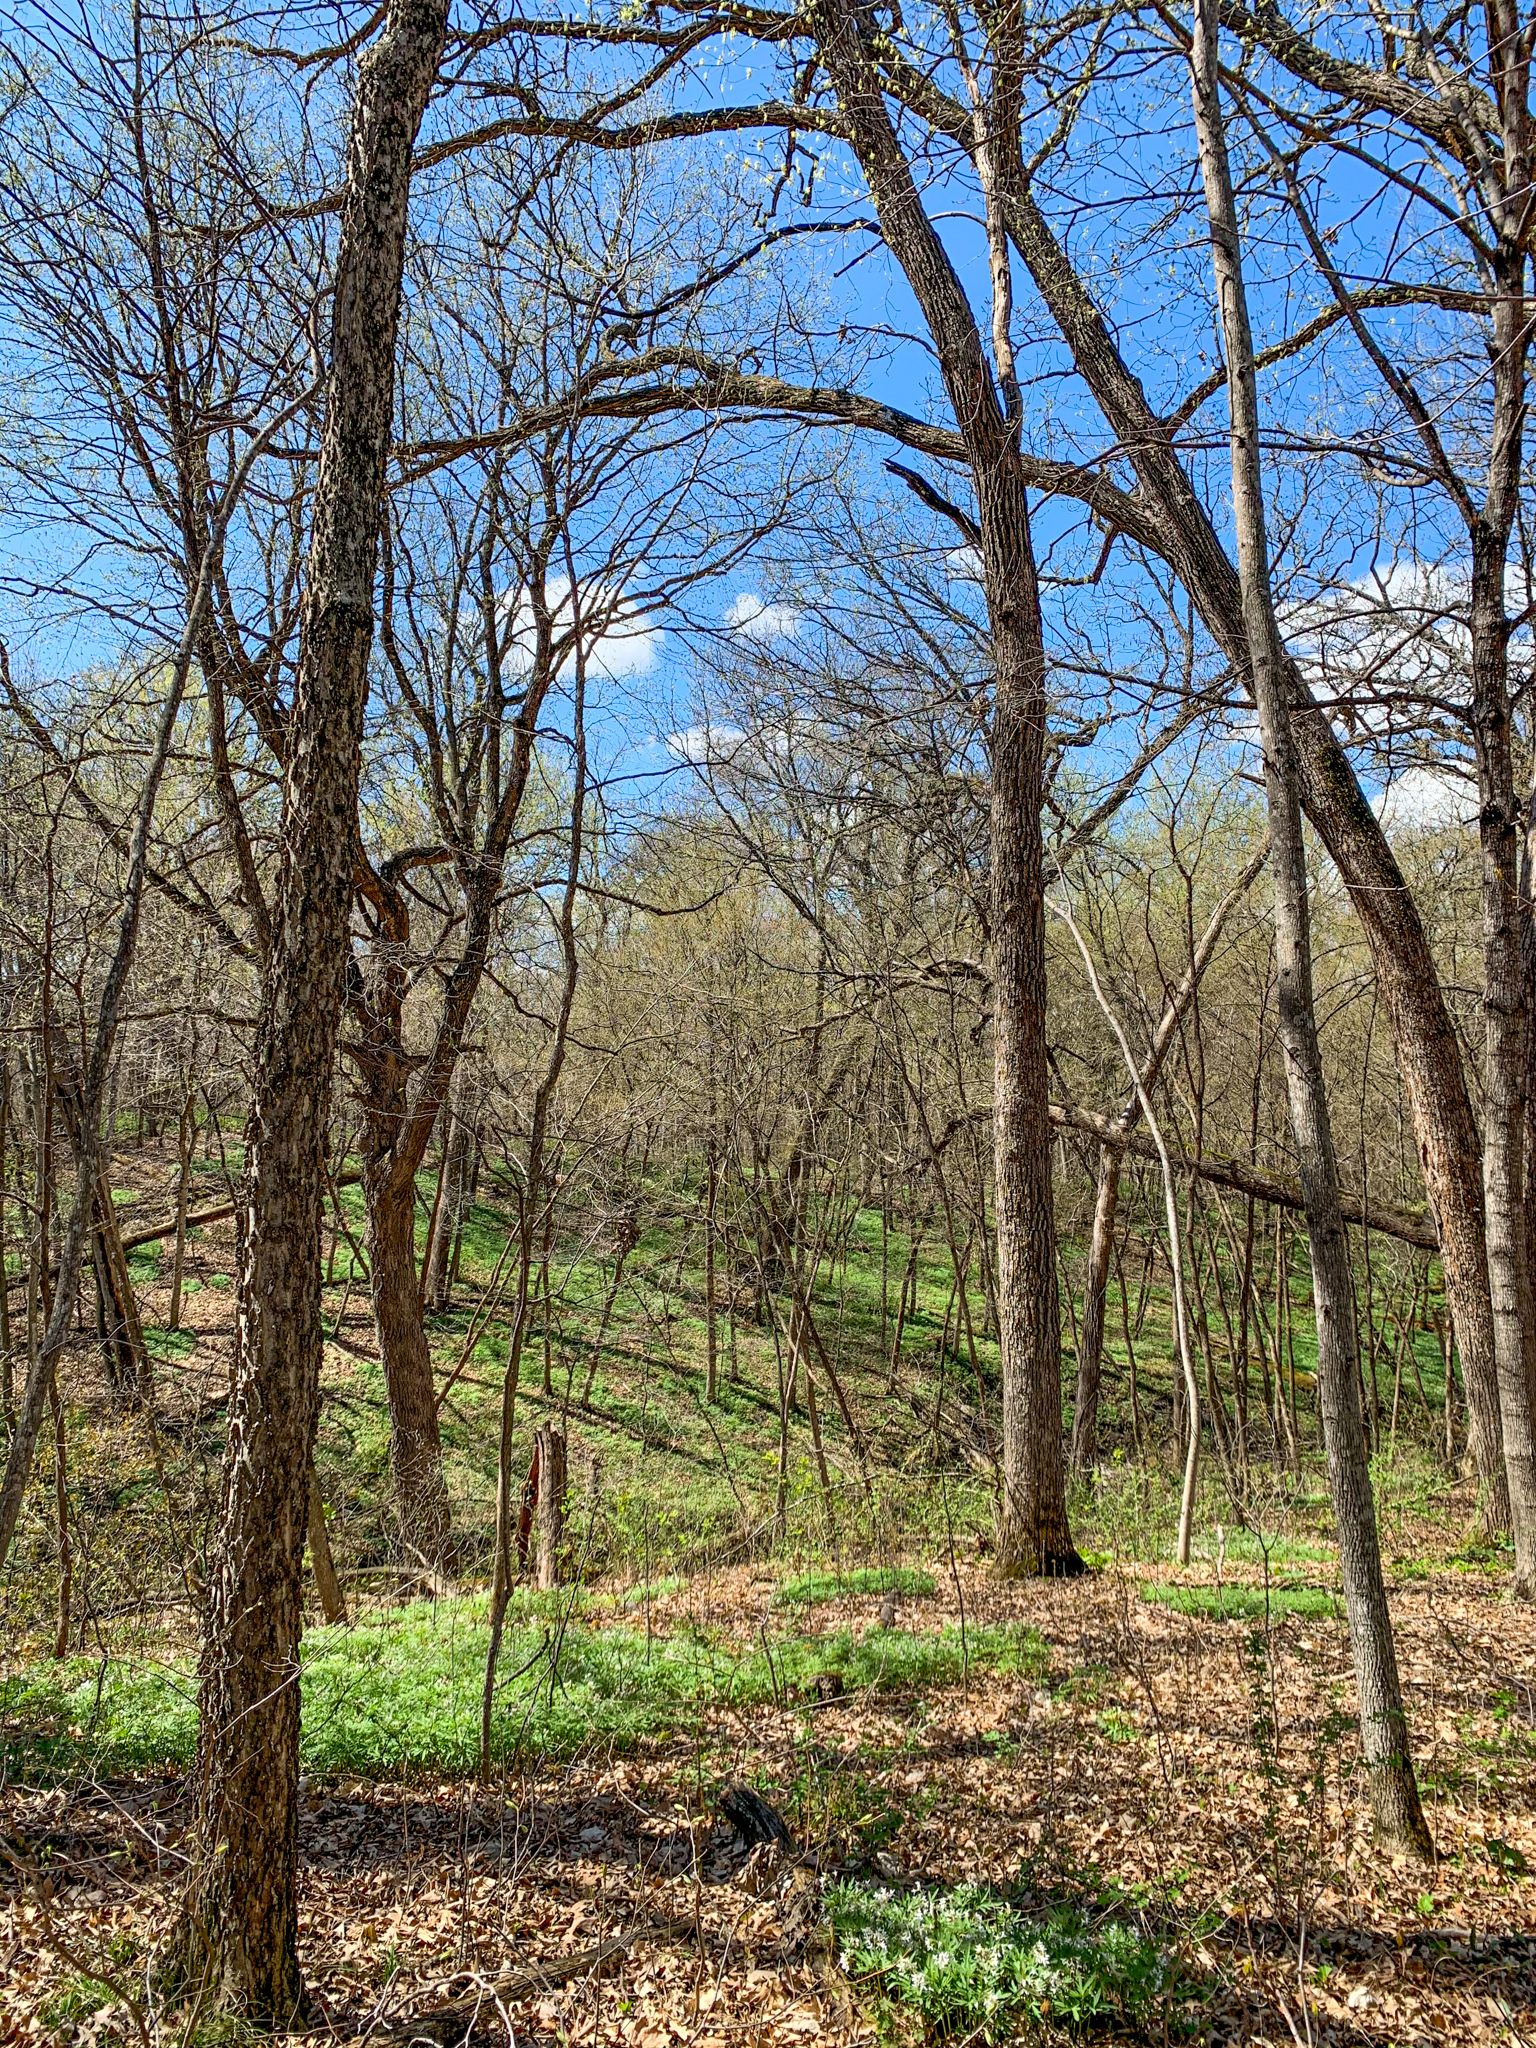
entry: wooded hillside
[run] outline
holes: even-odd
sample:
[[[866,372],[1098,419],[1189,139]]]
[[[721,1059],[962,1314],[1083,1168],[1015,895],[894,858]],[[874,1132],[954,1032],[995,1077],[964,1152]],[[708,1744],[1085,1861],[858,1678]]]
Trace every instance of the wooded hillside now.
[[[400,0],[369,8],[126,5],[11,11],[0,61],[0,2039],[82,2042],[793,2043],[811,2039],[1524,2043],[1536,2027],[1536,969],[1531,524],[1526,493],[1534,18],[1245,8],[606,5],[546,16]]]

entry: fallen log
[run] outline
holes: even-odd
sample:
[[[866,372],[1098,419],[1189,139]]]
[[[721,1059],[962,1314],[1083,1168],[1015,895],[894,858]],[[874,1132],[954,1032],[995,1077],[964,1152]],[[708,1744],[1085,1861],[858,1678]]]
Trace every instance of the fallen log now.
[[[174,1215],[154,1225],[121,1237],[121,1249],[126,1253],[175,1235],[176,1219]],[[184,1223],[188,1230],[205,1225],[228,1220],[236,1214],[237,1203],[227,1202],[218,1206],[188,1213]],[[338,1188],[356,1185],[361,1181],[360,1171],[349,1171],[338,1177],[336,1183]],[[7,1292],[25,1286],[27,1276],[24,1272],[7,1282]]]
[[[1304,1201],[1299,1184],[1244,1162],[1205,1155],[1192,1156],[1169,1144],[1169,1154],[1174,1170],[1290,1210],[1304,1212]],[[1417,1216],[1378,1202],[1366,1202],[1358,1195],[1341,1187],[1340,1204],[1346,1221],[1427,1250],[1439,1249],[1438,1231],[1430,1215]],[[1049,1104],[1049,1119],[1054,1128],[1076,1130],[1129,1154],[1157,1163],[1158,1155],[1153,1141],[1142,1132],[1121,1132],[1114,1118],[1054,1101]]]

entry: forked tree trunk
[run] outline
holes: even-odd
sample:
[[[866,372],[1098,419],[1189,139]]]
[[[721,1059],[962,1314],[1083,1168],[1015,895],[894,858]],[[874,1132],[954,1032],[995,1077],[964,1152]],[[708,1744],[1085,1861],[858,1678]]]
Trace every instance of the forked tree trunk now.
[[[432,1362],[423,1318],[415,1244],[415,1190],[412,1180],[401,1186],[392,1155],[380,1163],[364,1159],[371,1302],[385,1375],[391,1434],[391,1462],[402,1551],[435,1571],[444,1561],[451,1539],[451,1519],[443,1466]]]
[[[381,503],[390,433],[412,149],[446,36],[447,0],[391,0],[381,34],[359,63],[337,254],[327,391],[295,685],[287,735],[275,895],[257,1031],[237,1246],[238,1287],[233,1390],[201,1656],[194,1817],[181,1919],[168,1956],[171,1976],[258,2026],[291,2025],[305,2006],[297,1950],[297,1826],[301,1580],[322,1345],[320,1252],[330,1089],[344,988]]]
[[[1352,1282],[1313,1001],[1307,873],[1293,738],[1285,698],[1280,638],[1273,608],[1262,487],[1259,409],[1237,221],[1219,93],[1216,0],[1196,0],[1192,55],[1195,115],[1229,381],[1232,486],[1245,626],[1263,749],[1272,849],[1280,1026],[1293,1133],[1306,1204],[1318,1346],[1318,1383],[1329,1484],[1338,1526],[1342,1573],[1359,1704],[1362,1751],[1368,1769],[1376,1834],[1384,1843],[1427,1861],[1434,1858],[1413,1769],[1380,1555],[1362,1410]]]

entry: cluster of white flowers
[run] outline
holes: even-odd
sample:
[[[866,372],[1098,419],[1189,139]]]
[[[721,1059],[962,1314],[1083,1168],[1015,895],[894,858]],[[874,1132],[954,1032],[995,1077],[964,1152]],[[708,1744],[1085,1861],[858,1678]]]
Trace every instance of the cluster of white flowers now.
[[[1091,1929],[1070,1917],[1041,1928],[1026,1921],[993,1894],[977,1886],[961,1885],[950,1891],[908,1894],[850,1884],[834,1887],[827,1904],[840,1937],[841,1965],[847,1973],[879,1979],[889,1997],[919,2008],[932,2024],[964,2030],[991,2029],[1008,2013],[1031,2007],[1086,2017],[1161,1988],[1166,1976],[1161,1962],[1127,1925]]]

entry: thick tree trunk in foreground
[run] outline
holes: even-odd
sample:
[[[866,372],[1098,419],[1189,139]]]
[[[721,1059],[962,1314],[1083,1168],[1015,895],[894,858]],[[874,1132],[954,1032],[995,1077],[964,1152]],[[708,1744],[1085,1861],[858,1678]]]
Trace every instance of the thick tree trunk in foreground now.
[[[388,1154],[383,1161],[364,1160],[371,1299],[385,1375],[391,1428],[391,1461],[403,1554],[436,1569],[443,1561],[452,1536],[449,1503],[444,1475],[432,1363],[422,1312],[421,1289],[415,1249],[415,1190],[413,1178],[401,1185],[396,1160]]]
[[[304,2004],[297,1951],[297,1814],[301,1576],[322,1344],[320,1251],[330,1086],[339,1030],[355,860],[361,729],[367,689],[380,506],[391,430],[394,368],[412,150],[445,39],[447,0],[392,0],[380,38],[360,62],[338,248],[327,396],[296,681],[286,752],[276,900],[253,1062],[253,1091],[238,1228],[238,1286],[233,1395],[201,1657],[195,1825],[172,1970],[211,2003],[231,2007],[256,2025],[289,2025]]]
[[[1481,1146],[1456,1035],[1427,938],[1407,883],[1333,728],[1292,663],[1284,662],[1283,681],[1291,711],[1301,801],[1338,869],[1369,942],[1379,995],[1388,1014],[1410,1103],[1420,1163],[1440,1232],[1440,1250],[1468,1398],[1470,1439],[1490,1525],[1506,1527],[1509,1519],[1485,1237]],[[1167,424],[1153,412],[1099,311],[1028,188],[1020,157],[1012,152],[1004,205],[1009,231],[1099,407],[1135,469],[1154,533],[1150,541],[1178,575],[1216,642],[1242,675],[1249,669],[1240,581],[1184,469]]]
[[[1352,1282],[1313,1001],[1307,873],[1294,745],[1285,697],[1280,638],[1273,608],[1262,485],[1259,410],[1237,222],[1219,94],[1216,0],[1197,0],[1192,51],[1195,114],[1229,380],[1233,498],[1245,627],[1263,748],[1272,848],[1280,1031],[1299,1174],[1305,1193],[1318,1345],[1318,1382],[1329,1483],[1339,1532],[1340,1557],[1376,1834],[1384,1843],[1427,1860],[1434,1858],[1416,1787],[1381,1562],[1365,1435]]]

